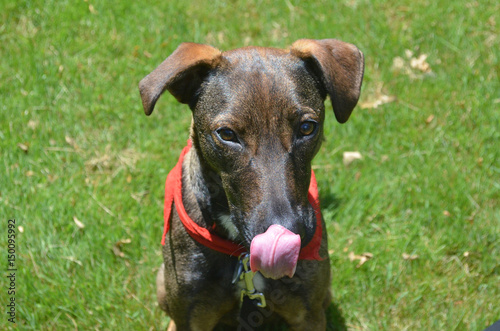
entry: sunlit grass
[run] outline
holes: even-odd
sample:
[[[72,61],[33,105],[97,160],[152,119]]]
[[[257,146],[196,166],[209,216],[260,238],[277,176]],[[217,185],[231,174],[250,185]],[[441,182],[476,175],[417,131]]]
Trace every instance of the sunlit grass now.
[[[350,121],[342,126],[328,115],[323,146],[314,162],[325,218],[329,232],[334,301],[349,329],[481,330],[498,319],[500,242],[499,174],[500,106],[498,13],[500,6],[496,1],[467,2],[353,1],[334,2],[196,1],[142,3],[129,1],[29,1],[0,3],[0,159],[0,214],[6,219],[15,218],[25,231],[18,234],[17,323],[18,329],[164,329],[168,321],[156,306],[154,276],[161,262],[160,245],[164,180],[186,142],[191,112],[169,95],[162,98],[151,118],[143,114],[136,84],[183,41],[209,43],[223,50],[248,45],[286,47],[298,38],[338,38],[355,44],[365,53],[366,67],[362,98]],[[346,167],[342,162],[342,152],[359,151],[364,157]],[[349,259],[350,252],[358,255],[367,252],[374,256],[363,264]],[[425,55],[428,69],[411,66],[411,59]],[[6,248],[6,231],[2,231],[0,242]],[[74,221],[75,216],[85,226],[81,229]],[[390,101],[375,107],[376,100]],[[26,152],[17,145],[21,143],[29,148]]]

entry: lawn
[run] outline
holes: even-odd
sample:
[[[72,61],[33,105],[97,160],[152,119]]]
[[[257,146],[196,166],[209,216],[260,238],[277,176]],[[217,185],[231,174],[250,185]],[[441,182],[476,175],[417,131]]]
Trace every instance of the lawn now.
[[[500,16],[499,1],[387,1],[375,0],[317,1],[150,1],[0,1],[0,198],[2,266],[7,266],[8,219],[16,219],[16,324],[9,323],[5,307],[12,296],[7,293],[6,271],[2,272],[0,328],[27,330],[164,330],[168,321],[157,307],[154,276],[161,262],[160,248],[164,181],[187,139],[191,113],[170,95],[163,96],[151,118],[144,115],[136,85],[183,41],[206,42],[223,50],[249,45],[287,47],[298,38],[336,38],[356,44],[365,53],[366,67],[361,99],[349,122],[337,124],[328,101],[324,143],[314,163],[329,238],[334,304],[339,309],[336,328],[358,330],[481,330],[500,318]],[[345,166],[342,153],[357,150],[363,158]]]

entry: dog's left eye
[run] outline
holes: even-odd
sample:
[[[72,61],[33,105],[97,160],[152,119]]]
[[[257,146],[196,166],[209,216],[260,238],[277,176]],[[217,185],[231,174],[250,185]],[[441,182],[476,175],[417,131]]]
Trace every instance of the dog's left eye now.
[[[221,128],[216,131],[218,135],[222,140],[227,141],[237,142],[236,133],[232,130],[228,128]]]
[[[308,136],[312,134],[316,131],[317,123],[318,122],[312,121],[304,121],[306,122],[302,122],[300,126],[300,131],[301,135],[306,136]]]

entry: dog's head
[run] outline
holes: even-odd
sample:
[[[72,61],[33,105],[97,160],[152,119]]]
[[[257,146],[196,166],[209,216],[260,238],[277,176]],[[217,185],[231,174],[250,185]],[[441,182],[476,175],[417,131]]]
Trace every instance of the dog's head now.
[[[208,167],[219,175],[231,215],[220,224],[227,228],[232,237],[248,245],[256,235],[264,232],[271,224],[278,224],[300,235],[304,246],[312,238],[316,225],[314,214],[308,200],[308,189],[311,176],[311,162],[321,144],[325,112],[324,101],[329,95],[337,121],[346,122],[359,98],[364,66],[363,54],[353,45],[332,39],[320,40],[301,39],[295,42],[289,50],[251,47],[222,52],[208,45],[184,43],[156,69],[142,80],[139,85],[144,109],[147,115],[151,114],[160,95],[167,89],[179,102],[188,104],[194,114],[191,137],[194,147]]]

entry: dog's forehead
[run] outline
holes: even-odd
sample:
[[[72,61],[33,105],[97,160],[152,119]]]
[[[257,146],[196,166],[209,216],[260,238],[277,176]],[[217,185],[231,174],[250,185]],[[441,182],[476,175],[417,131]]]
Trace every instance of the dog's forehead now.
[[[222,53],[223,60],[218,68],[213,71],[203,88],[201,97],[204,101],[198,104],[204,108],[203,112],[214,115],[221,112],[237,114],[242,116],[246,115],[251,116],[261,115],[263,120],[269,116],[284,115],[288,112],[294,112],[303,105],[321,111],[323,100],[316,81],[307,69],[303,61],[284,50],[272,48],[254,47],[246,47]]]
[[[281,49],[268,47],[264,47],[248,46],[249,47],[244,47],[222,52],[222,57],[231,61],[254,61],[258,57],[265,59],[271,59],[281,57],[288,57],[289,53],[288,51]]]
[[[223,67],[229,68],[234,71],[267,73],[268,74],[274,73],[279,74],[279,72],[283,73],[284,70],[290,71],[295,67],[299,65],[301,61],[296,57],[292,55],[287,51],[282,49],[261,47],[244,47],[222,53],[223,63]]]

